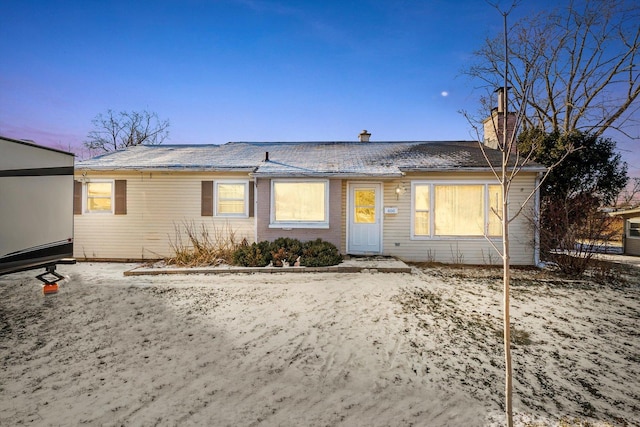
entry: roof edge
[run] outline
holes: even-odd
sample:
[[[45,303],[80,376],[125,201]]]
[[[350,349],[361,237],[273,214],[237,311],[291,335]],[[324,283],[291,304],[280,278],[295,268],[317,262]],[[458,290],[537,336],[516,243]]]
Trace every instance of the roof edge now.
[[[46,150],[75,157],[77,156],[73,153],[59,149],[41,145],[36,143],[32,141],[16,139],[0,135],[0,139],[3,139],[7,141],[16,143],[37,148]]]

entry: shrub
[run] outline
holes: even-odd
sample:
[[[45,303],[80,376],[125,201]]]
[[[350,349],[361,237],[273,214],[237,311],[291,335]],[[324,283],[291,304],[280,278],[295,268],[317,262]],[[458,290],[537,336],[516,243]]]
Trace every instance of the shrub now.
[[[334,245],[321,239],[316,240],[303,243],[296,239],[288,238],[279,238],[272,242],[264,241],[250,245],[244,244],[237,249],[233,255],[233,264],[249,267],[262,267],[267,266],[271,261],[275,267],[281,267],[286,259],[293,266],[299,256],[300,258],[300,265],[305,266],[314,267],[327,266],[339,264],[342,260],[342,256]]]
[[[232,257],[234,265],[239,265],[247,267],[262,267],[267,266],[272,259],[271,254],[270,242],[262,241],[264,242],[254,243],[250,245],[243,245],[234,252]]]
[[[298,239],[288,238],[277,238],[271,245],[271,253],[274,266],[283,266],[283,262],[286,260],[292,265],[295,263],[298,257],[302,256],[303,252],[303,244]]]
[[[339,264],[342,260],[342,256],[334,244],[324,241],[321,238],[314,241],[310,241],[305,243],[301,260],[301,265],[311,267],[316,267],[329,266]]]

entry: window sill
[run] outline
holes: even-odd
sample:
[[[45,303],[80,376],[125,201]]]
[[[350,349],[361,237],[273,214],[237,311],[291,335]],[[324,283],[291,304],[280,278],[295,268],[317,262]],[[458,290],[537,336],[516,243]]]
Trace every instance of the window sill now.
[[[500,236],[413,236],[409,240],[416,241],[453,241],[468,240],[473,241],[483,239],[481,240],[486,240],[487,238],[491,240],[500,240],[503,238]]]
[[[270,229],[329,229],[329,223],[272,223],[268,225]]]

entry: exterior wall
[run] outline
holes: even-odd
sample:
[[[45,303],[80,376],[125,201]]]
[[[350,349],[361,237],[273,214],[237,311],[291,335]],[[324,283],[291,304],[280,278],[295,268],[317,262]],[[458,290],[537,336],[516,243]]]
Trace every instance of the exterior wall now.
[[[631,255],[640,256],[640,237],[635,237],[629,236],[629,229],[630,223],[628,219],[625,222],[625,226],[624,253],[627,255]],[[636,222],[640,222],[640,217],[632,219]]]
[[[172,255],[171,243],[176,241],[176,227],[180,227],[183,244],[188,244],[184,230],[184,225],[192,225],[199,232],[205,226],[212,238],[219,232],[234,231],[236,240],[246,238],[250,242],[254,241],[255,218],[236,218],[201,216],[201,182],[222,179],[248,179],[247,174],[224,174],[173,172],[87,172],[85,176],[82,171],[76,170],[76,180],[114,179],[127,181],[127,211],[125,215],[104,214],[100,213],[75,215],[75,233],[74,256],[79,259],[117,259],[124,260],[157,259]]]
[[[412,219],[411,204],[411,184],[412,180],[429,181],[442,180],[447,182],[472,180],[485,181],[491,183],[495,182],[493,175],[464,173],[450,174],[438,173],[440,174],[409,174],[404,179],[384,182],[384,207],[398,207],[398,214],[383,214],[384,227],[383,236],[383,254],[397,257],[405,261],[477,264],[501,264],[501,258],[485,237],[436,237],[424,240],[413,240],[411,236],[411,223]],[[510,226],[510,251],[512,265],[531,265],[535,264],[534,251],[534,228],[531,220],[534,207],[534,198],[530,199],[525,210]],[[511,212],[512,215],[535,187],[535,174],[521,174],[514,183],[510,193]],[[397,197],[395,190],[399,183],[406,191]],[[502,248],[502,239],[492,239],[498,248]]]
[[[270,228],[271,192],[271,179],[257,179],[256,197],[256,241],[264,241],[262,240],[272,241],[281,237],[295,238],[304,241],[314,240],[320,238],[333,244],[341,248],[343,229],[343,213],[344,211],[343,200],[342,180],[336,179],[329,180],[329,228]]]
[[[193,225],[198,231],[204,225],[212,236],[217,231],[234,230],[237,241],[246,238],[249,242],[275,239],[281,237],[297,238],[303,241],[321,238],[336,245],[342,253],[346,252],[347,183],[359,180],[329,179],[329,228],[270,228],[271,179],[258,179],[255,191],[255,218],[201,217],[201,182],[222,179],[248,179],[247,174],[220,174],[177,172],[88,172],[83,176],[82,171],[76,171],[76,180],[109,179],[127,181],[127,215],[99,214],[75,215],[75,233],[74,256],[79,259],[156,259],[172,255],[171,244],[176,238],[176,226]],[[412,239],[411,232],[411,182],[415,180],[424,181],[473,181],[493,183],[495,179],[491,174],[467,173],[436,173],[430,174],[409,174],[402,179],[383,181],[383,207],[398,207],[398,214],[383,214],[383,255],[395,256],[406,261],[430,261],[446,263],[462,262],[468,264],[500,264],[501,260],[490,243],[484,237]],[[512,265],[534,265],[534,228],[531,222],[534,201],[532,197],[525,211],[510,226]],[[521,174],[511,188],[511,209],[513,213],[535,187],[536,174]],[[400,184],[406,191],[398,196],[394,190]],[[493,242],[501,249],[501,239],[497,238]]]

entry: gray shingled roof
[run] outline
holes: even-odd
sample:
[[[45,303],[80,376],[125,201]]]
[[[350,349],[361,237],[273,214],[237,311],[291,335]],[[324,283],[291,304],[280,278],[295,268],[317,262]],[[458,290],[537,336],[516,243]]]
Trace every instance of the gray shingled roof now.
[[[160,145],[152,146],[142,145],[88,159],[77,163],[75,169],[84,170],[180,170],[203,171],[246,171],[255,176],[273,177],[278,176],[343,176],[347,177],[364,176],[390,177],[401,176],[404,172],[413,171],[488,170],[488,165],[476,141],[451,141],[447,142],[232,142],[222,145]],[[501,161],[500,151],[486,149],[487,154],[494,165],[499,165]],[[531,165],[528,170],[544,170],[540,165]]]

